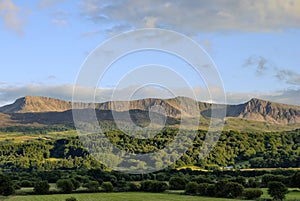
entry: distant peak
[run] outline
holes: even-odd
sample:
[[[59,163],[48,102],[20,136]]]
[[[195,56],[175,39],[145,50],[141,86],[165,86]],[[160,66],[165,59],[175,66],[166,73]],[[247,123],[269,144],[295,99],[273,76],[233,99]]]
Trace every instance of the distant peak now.
[[[268,102],[268,101],[261,99],[257,98],[253,98],[249,101],[247,102]]]

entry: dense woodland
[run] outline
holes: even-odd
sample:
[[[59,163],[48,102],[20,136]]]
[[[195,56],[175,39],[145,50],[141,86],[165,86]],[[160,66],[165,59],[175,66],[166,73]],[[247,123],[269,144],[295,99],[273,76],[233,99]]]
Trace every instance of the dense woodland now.
[[[224,131],[221,136],[217,144],[207,158],[203,159],[199,159],[199,152],[202,148],[202,144],[206,133],[205,131],[199,130],[192,144],[181,158],[171,165],[172,168],[195,165],[207,169],[217,169],[232,166],[237,169],[242,168],[267,168],[272,167],[276,168],[281,167],[300,167],[300,130],[276,133],[241,133],[233,131]],[[97,156],[97,150],[91,155],[84,147],[82,141],[79,137],[71,137],[73,138],[46,140],[36,140],[23,143],[0,143],[0,167],[3,171],[8,170],[30,170],[83,169],[105,169],[105,167],[92,156]],[[179,130],[176,129],[166,128],[153,138],[149,139],[136,139],[117,130],[104,133],[117,147],[132,153],[146,153],[155,151],[166,147],[174,138]],[[95,147],[103,142],[102,138],[95,135],[89,135],[84,141],[86,146]],[[162,160],[169,160],[166,156],[162,155],[160,159],[153,158],[153,162],[157,168],[164,165]],[[125,162],[121,160],[112,156],[111,160],[121,164]],[[132,161],[131,166],[141,166],[141,161]]]

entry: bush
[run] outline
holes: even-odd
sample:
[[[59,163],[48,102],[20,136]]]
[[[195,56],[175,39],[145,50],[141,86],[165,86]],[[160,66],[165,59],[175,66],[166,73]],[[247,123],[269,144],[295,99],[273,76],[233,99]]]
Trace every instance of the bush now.
[[[69,197],[71,198],[66,198],[65,201],[77,201],[77,199],[73,197]]]
[[[246,189],[244,190],[242,195],[247,199],[251,200],[259,198],[263,193],[263,191],[261,189],[257,188],[253,188],[251,189]]]
[[[34,191],[36,194],[40,194],[40,195],[49,193],[50,185],[49,186],[48,181],[39,181],[35,183],[34,187]]]
[[[62,192],[66,193],[70,193],[74,190],[74,186],[71,180],[69,179],[63,179],[59,180],[56,182],[57,188],[61,190]]]
[[[90,181],[87,185],[87,187],[89,191],[94,191],[92,192],[98,191],[100,186],[98,182],[96,181]]]
[[[214,188],[215,196],[218,197],[227,197],[227,192],[225,190],[225,185],[229,182],[226,180],[221,180],[219,181],[214,185],[215,189]]]
[[[198,184],[203,183],[213,183],[213,182],[210,178],[203,176],[199,176],[197,177],[192,179],[191,181],[198,183]]]
[[[210,184],[205,183],[202,183],[198,184],[198,191],[199,195],[203,196],[207,196],[207,189],[209,185]]]
[[[272,181],[274,182],[269,182],[268,185],[268,194],[272,197],[273,197],[274,200],[281,200],[285,199],[285,195],[288,193],[288,189],[282,182]]]
[[[283,183],[285,185],[290,185],[291,179],[291,178],[286,176],[280,175],[265,174],[262,178],[262,185],[263,187],[267,187],[269,182],[273,182],[274,181]]]
[[[105,192],[113,192],[113,186],[111,182],[103,182],[101,186],[102,190]]]
[[[78,189],[80,186],[80,182],[77,180],[73,178],[70,179],[72,183],[74,188],[72,189],[74,190]]]
[[[292,176],[291,181],[291,186],[297,188],[299,188],[300,190],[300,172],[297,172]]]
[[[146,181],[142,181],[141,184],[141,191],[150,192],[151,192],[151,188],[152,182],[151,180],[144,180]]]
[[[34,187],[34,183],[28,180],[24,180],[20,182],[20,186],[23,187]]]
[[[13,194],[15,191],[14,186],[12,182],[9,177],[8,177],[4,175],[0,174],[0,195],[7,196]]]
[[[206,192],[207,196],[214,197],[216,196],[215,187],[215,185],[213,184],[209,184],[207,187]]]
[[[171,177],[169,181],[169,188],[172,190],[184,190],[185,188],[186,183],[187,183],[186,179],[185,179],[181,177]]]
[[[197,194],[198,190],[198,184],[195,182],[190,182],[186,185],[185,189],[185,193],[191,195]]]
[[[230,182],[238,183],[245,187],[247,183],[246,180],[246,178],[242,176],[240,176],[233,178],[229,179]]]
[[[215,184],[215,190],[214,190],[217,197],[230,198],[234,198],[240,196],[242,193],[244,188],[243,185],[240,184],[236,182],[232,182],[227,180],[221,180]]]
[[[139,191],[139,189],[138,185],[132,182],[128,183],[127,184],[127,190],[133,192]]]
[[[150,192],[157,193],[166,191],[168,189],[168,185],[164,182],[158,181],[153,181],[151,185],[151,187]]]
[[[163,192],[168,189],[168,185],[164,182],[158,181],[147,180],[142,182],[141,183],[141,190],[147,192],[155,192],[153,193],[159,192]]]
[[[260,184],[255,178],[249,178],[247,183],[247,187],[250,188],[257,188],[261,185]]]
[[[225,197],[231,198],[235,198],[241,195],[242,195],[244,189],[242,185],[238,183],[234,182],[228,182],[224,187]]]

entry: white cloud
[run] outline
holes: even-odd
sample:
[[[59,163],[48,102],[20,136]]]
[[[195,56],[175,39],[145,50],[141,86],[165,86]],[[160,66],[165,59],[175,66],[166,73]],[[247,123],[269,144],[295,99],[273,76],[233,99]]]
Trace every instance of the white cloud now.
[[[20,8],[14,4],[15,3],[11,0],[1,0],[0,3],[0,19],[1,17],[6,27],[11,30],[21,35],[23,34],[23,26],[25,22],[20,16],[21,8]]]
[[[194,1],[184,0],[175,0],[171,1],[163,0],[118,0],[114,1],[102,0],[82,0],[81,6],[83,11],[82,14],[85,18],[97,23],[128,24],[131,26],[139,28],[152,27],[161,27],[174,29],[176,31],[182,31],[186,33],[196,33],[206,31],[225,31],[229,30],[252,31],[279,31],[288,28],[300,28],[300,0],[289,0],[285,1],[281,0],[225,0],[221,1],[217,0],[198,0]]]
[[[276,75],[276,77],[280,80],[285,82],[289,84],[296,85],[300,86],[300,74],[299,74],[296,72],[291,70],[285,69],[281,70],[279,70]]]

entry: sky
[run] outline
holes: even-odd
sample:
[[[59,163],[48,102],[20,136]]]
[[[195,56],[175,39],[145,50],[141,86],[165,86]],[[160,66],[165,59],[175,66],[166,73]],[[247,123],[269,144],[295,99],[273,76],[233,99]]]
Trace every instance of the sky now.
[[[0,105],[11,103],[17,98],[28,95],[46,96],[68,100],[72,99],[73,88],[82,65],[92,51],[100,44],[121,33],[144,28],[157,28],[171,30],[185,35],[198,43],[207,53],[214,63],[222,80],[228,103],[233,104],[244,102],[254,97],[289,104],[300,105],[300,0],[209,0],[174,0],[170,1],[162,0],[117,0],[113,1],[101,0],[37,0],[33,1],[11,0],[0,0],[0,66],[1,70],[0,79]],[[133,70],[138,66],[156,63],[173,68],[181,75],[189,78],[190,85],[200,100],[210,101],[205,83],[190,70],[188,65],[177,57],[159,51],[145,51],[127,55],[114,63],[97,87],[97,93],[100,101],[109,100],[116,86],[124,76]],[[138,91],[136,98],[149,97],[158,97],[162,95],[161,90],[150,85]],[[171,94],[184,95],[185,90],[175,81],[170,79],[167,72],[161,77],[175,84]],[[126,90],[134,88],[134,79],[119,92],[126,94]],[[80,92],[84,96],[90,89],[82,86]],[[151,75],[140,73],[138,78],[145,79]],[[216,94],[221,91],[217,89],[209,91]]]

